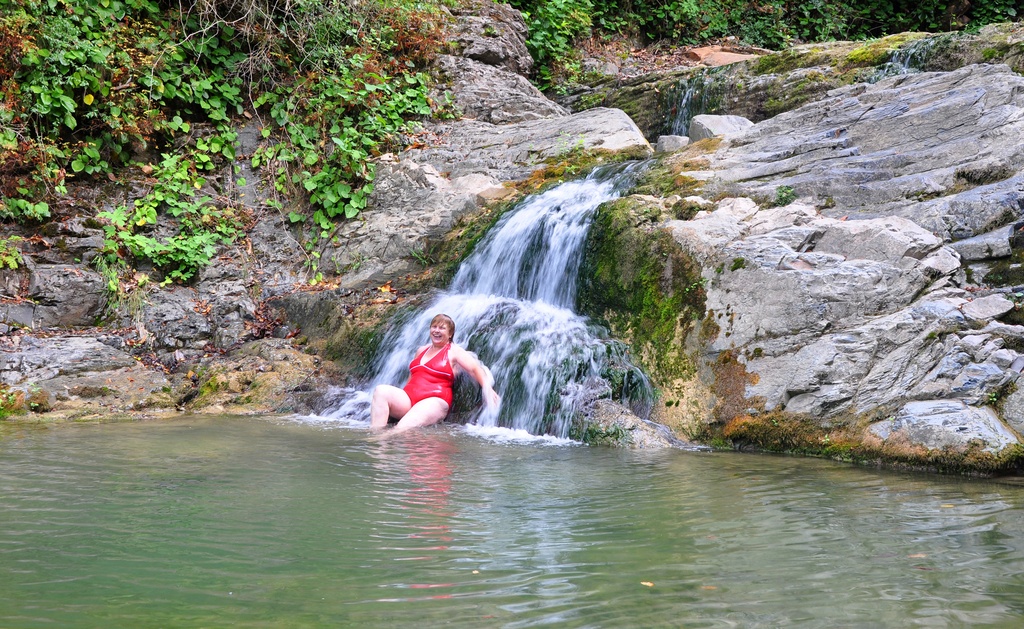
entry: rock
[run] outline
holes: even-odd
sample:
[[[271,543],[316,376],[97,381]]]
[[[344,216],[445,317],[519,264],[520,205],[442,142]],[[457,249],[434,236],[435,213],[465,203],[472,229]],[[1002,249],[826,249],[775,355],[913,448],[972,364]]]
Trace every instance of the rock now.
[[[22,338],[17,350],[0,352],[0,382],[10,385],[48,380],[61,375],[108,371],[134,366],[137,362],[126,354],[113,349],[95,339],[86,337],[66,337],[36,338],[28,336]]]
[[[686,147],[689,144],[690,140],[687,136],[667,135],[658,136],[656,147],[656,151],[661,153],[668,152],[674,152]]]
[[[1017,221],[1024,210],[1024,174],[1020,169],[1024,154],[1024,78],[1000,65],[972,65],[947,73],[925,73],[888,78],[875,84],[858,84],[831,91],[826,98],[757,124],[710,157],[719,185],[733,196],[740,192],[752,196],[773,197],[780,186],[789,186],[801,197],[813,198],[823,214],[834,218],[896,216],[909,219],[944,240],[963,240]]]
[[[139,316],[140,323],[151,337],[150,342],[154,348],[161,350],[183,349],[200,351],[213,340],[214,327],[208,317],[209,311],[209,304],[203,301],[194,289],[181,286],[171,286],[166,289],[154,291],[148,295],[146,306]]]
[[[78,264],[40,264],[30,263],[16,271],[0,270],[0,283],[6,296],[21,296],[24,300],[0,304],[0,321],[32,329],[65,328],[93,326],[102,314],[107,303],[106,282],[97,272],[86,266]]]
[[[1014,309],[1014,303],[1001,295],[996,294],[975,299],[964,304],[961,308],[961,310],[967,318],[976,321],[985,321],[997,318]]]
[[[1009,394],[1006,398],[1001,401],[1000,407],[1002,412],[1002,416],[1008,425],[1019,434],[1024,434],[1024,387],[1018,387]]]
[[[488,65],[502,68],[515,74],[528,75],[533,67],[533,60],[526,47],[525,42],[528,30],[521,13],[506,4],[485,1],[469,3],[451,10],[456,17],[456,23],[448,37],[458,45],[461,56]]]
[[[248,240],[251,246],[252,254],[259,262],[254,271],[265,297],[272,297],[292,291],[296,284],[304,282],[307,278],[308,269],[304,268],[306,254],[298,240],[289,227],[285,216],[275,211],[262,216],[248,233]]]
[[[639,449],[654,449],[674,447],[681,447],[691,449],[702,449],[701,447],[680,440],[674,436],[663,426],[639,418],[626,407],[607,399],[599,399],[591,407],[591,415],[587,421],[588,427],[585,432],[589,437],[588,443],[592,445],[609,445]]]
[[[500,182],[522,180],[545,165],[545,159],[564,159],[579,150],[634,154],[639,157],[650,155],[653,151],[633,121],[621,111],[607,108],[596,108],[562,118],[535,120],[501,126],[469,120],[441,124],[431,127],[437,142],[425,148],[405,151],[400,159],[432,166],[439,176],[452,179],[471,174],[485,174]]]
[[[16,347],[5,347],[0,353],[0,381],[14,389],[24,391],[28,396],[39,390],[52,402],[51,416],[108,416],[112,413],[173,405],[166,392],[170,384],[164,373],[146,368],[129,355],[111,347],[96,338],[73,336],[38,338],[24,335]]]
[[[823,234],[815,245],[815,250],[842,255],[849,260],[860,259],[895,263],[906,257],[918,260],[922,259],[942,245],[942,241],[933,234],[907,219],[898,217],[887,217],[876,219],[828,222]]]
[[[740,116],[730,115],[702,115],[695,115],[691,120],[688,132],[689,139],[694,142],[702,139],[714,137],[720,135],[738,134],[752,127],[753,123],[749,120]]]
[[[446,80],[445,90],[452,94],[454,104],[462,113],[464,117],[494,124],[506,124],[548,118],[563,117],[569,115],[566,110],[547,98],[522,75],[466,58],[441,55],[435,65],[438,75]],[[438,95],[435,100],[445,97]]]
[[[907,403],[892,419],[872,424],[869,431],[885,442],[909,443],[931,449],[956,448],[961,449],[978,442],[985,452],[997,454],[1007,447],[1019,443],[1018,438],[1001,423],[993,410],[988,407],[970,407],[959,401],[951,400],[927,400]]]
[[[46,224],[41,229],[51,242],[49,247],[35,254],[35,261],[46,264],[89,264],[104,246],[104,232],[82,217],[77,216],[63,221]]]
[[[1012,250],[1010,240],[1014,230],[1013,226],[1004,226],[990,232],[951,243],[951,247],[958,252],[961,258],[967,261],[976,261],[1010,256]]]
[[[243,256],[222,260],[219,264],[207,266],[199,272],[196,288],[201,304],[206,304],[209,309],[209,318],[213,331],[213,344],[218,348],[232,348],[251,337],[246,325],[253,322],[257,308],[249,292],[250,278],[247,269],[247,262]]]
[[[725,51],[712,51],[700,60],[701,65],[709,67],[718,67],[756,59],[759,55],[740,53]]]
[[[653,151],[634,123],[619,110],[599,108],[570,116],[499,125],[469,119],[434,127],[436,142],[430,147],[405,151],[400,156],[386,155],[379,160],[374,192],[359,221],[344,223],[337,232],[337,242],[324,247],[319,263],[344,274],[340,284],[346,288],[381,283],[423,269],[412,254],[425,248],[427,242],[443,237],[461,217],[491,201],[503,199],[515,192],[502,182],[525,179],[552,159],[564,159],[579,149],[649,156]]]
[[[605,77],[614,77],[618,75],[620,70],[619,66],[614,62],[602,59],[589,58],[585,58],[581,65],[582,72],[585,74],[597,75]]]

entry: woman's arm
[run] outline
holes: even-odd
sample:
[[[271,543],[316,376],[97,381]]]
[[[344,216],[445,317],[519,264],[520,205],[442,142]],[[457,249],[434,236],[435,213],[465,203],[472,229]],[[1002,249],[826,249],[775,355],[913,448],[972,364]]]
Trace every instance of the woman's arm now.
[[[481,388],[484,401],[488,406],[495,406],[500,403],[500,397],[493,388],[494,380],[490,370],[471,353],[453,343],[449,352],[449,357],[453,364],[467,373],[478,383]]]

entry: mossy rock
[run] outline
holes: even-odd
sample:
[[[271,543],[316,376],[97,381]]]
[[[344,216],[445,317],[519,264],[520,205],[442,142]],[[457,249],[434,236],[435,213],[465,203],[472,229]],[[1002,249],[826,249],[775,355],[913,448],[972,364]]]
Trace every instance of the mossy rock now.
[[[868,431],[871,417],[851,417],[844,420],[832,420],[827,426],[813,417],[779,411],[766,413],[742,414],[712,426],[702,437],[718,446],[741,450],[796,454],[889,468],[986,477],[1020,473],[1024,465],[1024,446],[1014,445],[998,453],[988,452],[978,443],[966,446],[935,449],[897,441],[882,442]]]
[[[692,376],[695,366],[685,350],[685,340],[704,316],[704,286],[699,266],[679,248],[668,231],[660,227],[661,213],[659,208],[646,205],[634,197],[626,197],[599,207],[586,247],[582,263],[579,311],[605,321],[616,336],[625,339],[634,357],[657,384]]]

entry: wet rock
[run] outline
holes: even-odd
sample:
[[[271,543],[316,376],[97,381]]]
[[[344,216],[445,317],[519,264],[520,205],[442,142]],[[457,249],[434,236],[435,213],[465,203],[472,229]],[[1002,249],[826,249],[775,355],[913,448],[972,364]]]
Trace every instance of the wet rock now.
[[[613,401],[602,399],[595,402],[592,406],[583,437],[584,441],[592,445],[607,445],[640,449],[653,449],[674,447],[699,448],[699,446],[682,441],[676,437],[664,426],[639,418],[625,407]]]

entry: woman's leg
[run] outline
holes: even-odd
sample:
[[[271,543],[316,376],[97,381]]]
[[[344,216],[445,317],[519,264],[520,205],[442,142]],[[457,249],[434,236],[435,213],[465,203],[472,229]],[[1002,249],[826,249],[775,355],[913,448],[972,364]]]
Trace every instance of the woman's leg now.
[[[390,417],[403,418],[412,408],[411,400],[403,389],[389,385],[377,385],[372,394],[370,410],[370,430],[377,430],[386,427]]]
[[[390,434],[395,434],[412,429],[436,424],[447,416],[450,407],[442,398],[432,397],[417,402],[400,420]]]

